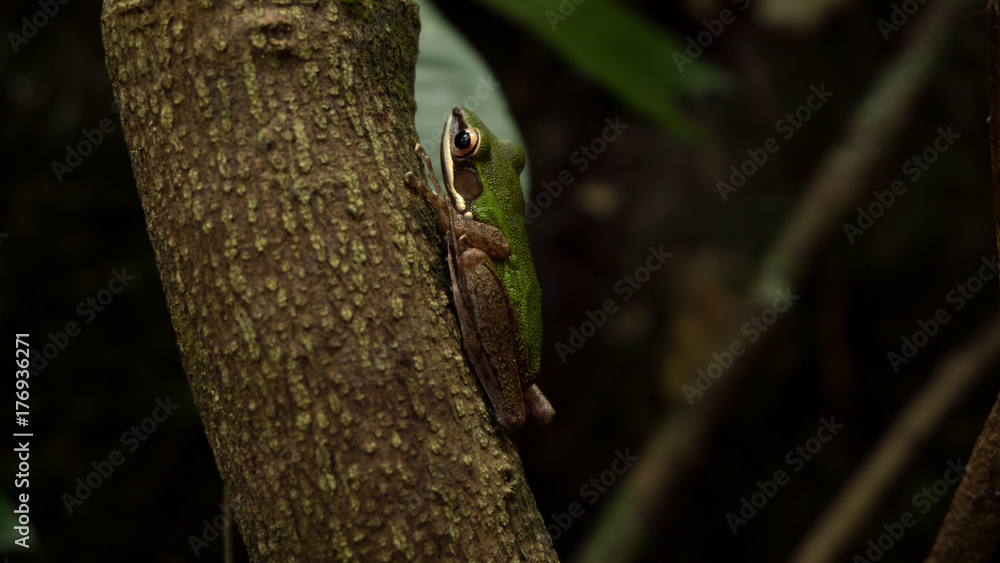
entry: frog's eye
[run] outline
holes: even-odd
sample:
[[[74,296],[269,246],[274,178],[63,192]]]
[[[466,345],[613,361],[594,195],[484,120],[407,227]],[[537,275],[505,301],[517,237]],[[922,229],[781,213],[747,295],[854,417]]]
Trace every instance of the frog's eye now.
[[[474,128],[470,128],[459,132],[454,138],[451,149],[453,157],[461,159],[474,156],[478,150],[480,138],[478,130]]]

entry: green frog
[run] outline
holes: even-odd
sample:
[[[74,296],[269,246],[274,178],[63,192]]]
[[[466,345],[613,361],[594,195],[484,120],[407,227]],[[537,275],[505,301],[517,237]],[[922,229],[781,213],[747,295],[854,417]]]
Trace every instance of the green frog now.
[[[525,165],[524,151],[510,140],[496,138],[474,113],[462,107],[455,107],[447,118],[441,144],[441,161],[444,189],[435,176],[430,158],[419,143],[414,150],[427,166],[436,193],[410,171],[403,178],[407,185],[422,192],[437,210],[440,225],[445,234],[447,258],[464,347],[471,363],[493,406],[500,424],[511,430],[521,427],[526,420],[541,426],[548,424],[556,415],[552,405],[534,382],[539,373],[542,337],[541,310],[541,292],[532,261],[524,221],[525,203],[518,176]]]

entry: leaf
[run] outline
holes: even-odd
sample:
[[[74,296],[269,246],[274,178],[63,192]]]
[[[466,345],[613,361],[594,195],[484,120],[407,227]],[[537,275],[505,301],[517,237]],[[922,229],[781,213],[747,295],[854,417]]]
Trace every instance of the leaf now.
[[[700,93],[725,90],[730,83],[729,76],[703,60],[696,59],[678,68],[674,55],[687,56],[683,42],[647,21],[633,10],[618,3],[594,0],[476,0],[481,4],[528,31],[559,54],[578,71],[601,85],[635,111],[642,113],[688,141],[701,141],[706,134],[685,116],[677,104],[681,93]]]
[[[454,106],[462,105],[476,113],[496,137],[510,139],[523,148],[525,144],[495,75],[471,44],[445,20],[433,4],[424,0],[416,0],[420,7],[421,29],[415,81],[415,96],[417,104],[416,127],[421,143],[433,158],[437,155],[446,118]],[[530,171],[527,163],[521,175],[522,190],[527,201],[530,191]]]

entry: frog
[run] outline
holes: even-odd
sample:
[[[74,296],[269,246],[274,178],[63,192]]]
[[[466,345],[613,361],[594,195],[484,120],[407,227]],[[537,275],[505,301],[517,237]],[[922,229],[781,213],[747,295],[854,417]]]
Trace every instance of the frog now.
[[[548,425],[555,416],[554,408],[535,382],[539,374],[542,342],[541,292],[529,246],[524,218],[525,204],[519,178],[525,163],[524,151],[512,141],[495,137],[476,114],[462,106],[456,106],[447,116],[440,147],[443,187],[436,177],[430,157],[418,142],[413,150],[426,166],[434,191],[411,171],[404,175],[404,184],[421,193],[435,208],[440,228],[444,234],[451,288],[464,349],[501,425],[509,430],[516,430],[528,422],[538,426]]]

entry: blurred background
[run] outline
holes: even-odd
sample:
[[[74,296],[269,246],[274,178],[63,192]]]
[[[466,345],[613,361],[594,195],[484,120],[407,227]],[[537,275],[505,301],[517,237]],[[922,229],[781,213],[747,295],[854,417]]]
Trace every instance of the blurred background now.
[[[530,485],[563,561],[792,561],[809,537],[833,537],[816,527],[855,480],[872,485],[859,513],[834,513],[832,521],[854,524],[827,552],[832,560],[919,561],[927,554],[955,489],[951,467],[964,464],[1000,387],[996,255],[987,133],[987,28],[982,1],[756,0],[471,2],[438,0],[439,26],[456,30],[488,66],[490,93],[477,76],[466,76],[467,97],[508,110],[530,160],[529,235],[544,296],[545,342],[541,386],[559,413],[554,425],[515,434]],[[5,334],[30,333],[34,351],[52,343],[30,382],[32,556],[12,544],[14,443],[0,450],[0,536],[11,561],[221,561],[223,544],[208,529],[221,513],[222,486],[183,374],[104,62],[98,2],[69,1],[45,18],[39,2],[17,0],[0,5],[0,163],[0,324]],[[77,503],[66,499],[110,460],[123,460]],[[911,523],[900,537],[879,540],[902,518]],[[92,146],[76,160],[67,148]]]

